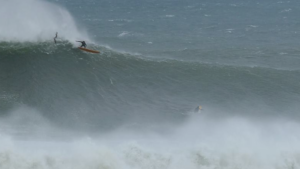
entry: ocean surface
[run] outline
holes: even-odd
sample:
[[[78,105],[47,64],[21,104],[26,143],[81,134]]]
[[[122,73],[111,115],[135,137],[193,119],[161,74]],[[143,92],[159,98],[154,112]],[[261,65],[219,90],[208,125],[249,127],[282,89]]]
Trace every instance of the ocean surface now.
[[[300,168],[300,36],[300,1],[296,0],[283,1],[275,0],[143,0],[0,0],[0,169],[196,169],[295,169]],[[100,51],[100,54],[91,54],[78,49],[78,40],[86,40],[87,48]],[[197,112],[193,111],[200,104],[203,110]],[[58,32],[57,44],[53,39]]]

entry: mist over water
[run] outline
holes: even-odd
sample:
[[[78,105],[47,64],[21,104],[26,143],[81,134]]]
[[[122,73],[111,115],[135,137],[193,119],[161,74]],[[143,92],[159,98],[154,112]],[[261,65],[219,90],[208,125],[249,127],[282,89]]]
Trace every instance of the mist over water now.
[[[78,1],[60,0],[56,1],[30,0],[11,0],[1,2],[0,11],[0,169],[165,169],[231,169],[235,168],[248,169],[289,169],[300,168],[299,99],[300,99],[299,52],[294,43],[297,35],[293,6],[299,2],[234,2],[206,2],[190,0],[182,2],[155,1],[143,2],[134,0],[129,2],[117,1]],[[89,48],[101,51],[99,55],[86,53],[75,48],[74,40],[86,40]],[[54,32],[58,32],[58,44],[53,43]],[[200,105],[204,108],[196,114],[194,108]],[[263,11],[269,11],[262,17],[256,17]],[[89,37],[93,37],[94,44]]]
[[[73,41],[77,39],[81,39],[86,36],[85,32],[79,31],[76,25],[76,22],[68,11],[62,7],[58,6],[58,5],[41,0],[11,0],[1,2],[0,11],[0,40],[2,41],[24,42],[28,41],[32,42],[43,41],[49,40],[54,38],[56,32],[60,33],[59,34],[59,38],[67,40]]]
[[[222,168],[226,169],[237,168],[242,168],[251,169],[256,168],[269,169],[273,168],[286,169],[295,168],[299,167],[299,154],[300,148],[298,143],[300,136],[298,132],[300,128],[299,124],[294,121],[279,120],[267,120],[256,122],[239,117],[235,117],[217,120],[208,116],[207,114],[193,114],[181,125],[174,127],[164,125],[160,126],[161,130],[165,130],[169,127],[169,131],[163,134],[148,130],[144,130],[142,133],[122,128],[116,130],[112,132],[82,135],[80,136],[76,132],[72,134],[54,127],[47,126],[44,119],[39,119],[33,112],[35,110],[21,110],[32,115],[31,121],[38,121],[45,124],[33,123],[39,125],[31,129],[25,137],[12,138],[11,136],[2,133],[0,151],[1,167],[6,168],[12,168],[16,167],[23,168],[73,168],[77,169],[90,168],[107,168],[111,169],[122,168],[163,168],[178,169],[184,167],[193,169],[200,168]],[[12,125],[16,125],[16,117],[12,117],[4,120]],[[57,137],[59,132],[65,134]],[[52,133],[57,132],[57,135]]]

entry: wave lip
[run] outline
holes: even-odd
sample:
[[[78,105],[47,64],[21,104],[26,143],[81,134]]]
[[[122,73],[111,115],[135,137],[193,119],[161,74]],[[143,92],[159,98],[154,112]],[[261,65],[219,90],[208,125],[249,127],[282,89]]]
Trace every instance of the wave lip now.
[[[0,41],[13,42],[22,42],[31,41],[29,42],[45,41],[53,38],[57,31],[60,38],[72,41],[76,39],[83,39],[83,35],[78,29],[74,20],[70,13],[64,8],[52,3],[47,2],[42,0],[11,0],[9,1],[3,1],[0,7]]]

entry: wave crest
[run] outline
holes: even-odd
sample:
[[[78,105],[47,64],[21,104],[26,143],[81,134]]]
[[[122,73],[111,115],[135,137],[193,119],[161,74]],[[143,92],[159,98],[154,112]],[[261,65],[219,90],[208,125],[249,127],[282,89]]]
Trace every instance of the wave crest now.
[[[55,4],[40,0],[12,0],[8,1],[3,1],[0,7],[0,41],[7,41],[20,42],[31,41],[29,42],[45,41],[53,38],[58,31],[59,38],[73,41],[77,39],[86,39],[87,37],[86,33],[83,33],[79,31],[74,20],[72,16],[66,9]]]

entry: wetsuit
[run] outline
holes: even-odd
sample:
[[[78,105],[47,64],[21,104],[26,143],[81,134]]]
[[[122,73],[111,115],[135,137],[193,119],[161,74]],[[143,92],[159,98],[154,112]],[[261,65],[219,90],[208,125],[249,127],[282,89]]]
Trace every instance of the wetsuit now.
[[[81,42],[82,43],[80,47],[82,47],[86,48],[87,45],[86,45],[85,41],[78,41],[76,42]]]

